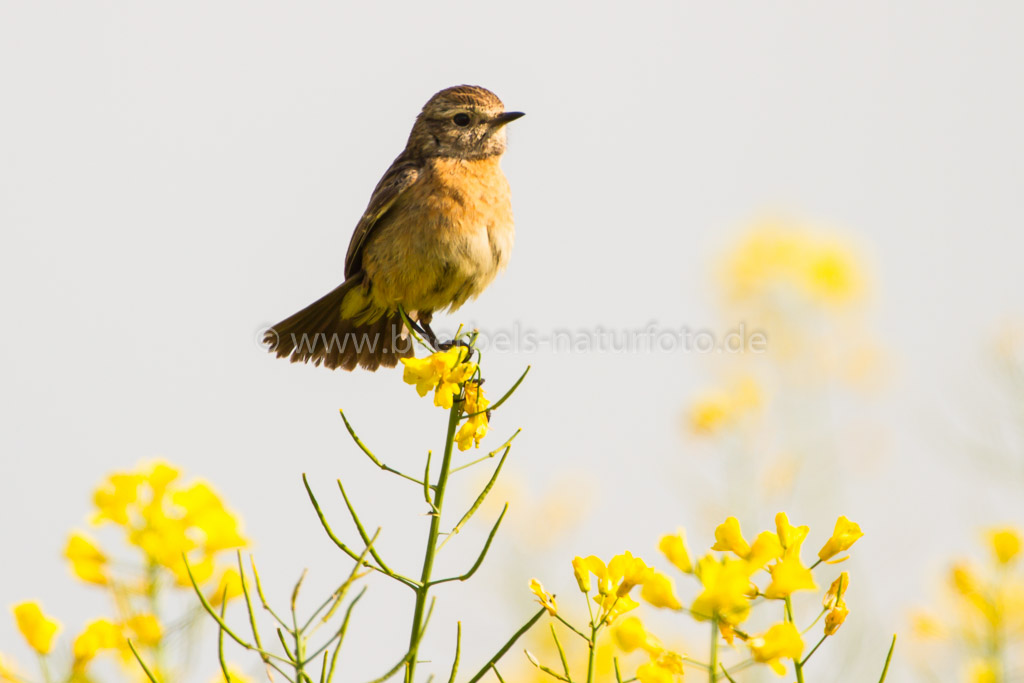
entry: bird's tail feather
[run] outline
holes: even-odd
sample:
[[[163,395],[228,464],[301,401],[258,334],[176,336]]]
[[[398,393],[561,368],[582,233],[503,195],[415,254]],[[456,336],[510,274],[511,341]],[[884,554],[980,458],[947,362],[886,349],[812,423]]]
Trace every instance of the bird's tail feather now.
[[[311,362],[332,369],[340,368],[351,371],[357,366],[373,371],[382,366],[394,367],[400,358],[413,356],[412,340],[404,328],[400,313],[383,311],[367,320],[365,315],[360,317],[361,323],[342,317],[342,305],[347,295],[360,285],[358,278],[350,278],[341,285],[305,308],[268,329],[263,340],[278,357],[290,357],[291,362]]]

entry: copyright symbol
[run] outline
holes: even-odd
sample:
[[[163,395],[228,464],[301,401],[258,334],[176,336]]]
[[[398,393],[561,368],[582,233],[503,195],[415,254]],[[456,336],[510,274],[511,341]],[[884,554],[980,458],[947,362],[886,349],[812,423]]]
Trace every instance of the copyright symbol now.
[[[278,334],[273,328],[269,327],[263,327],[257,330],[254,341],[258,347],[272,352],[276,350],[279,342],[279,338]]]

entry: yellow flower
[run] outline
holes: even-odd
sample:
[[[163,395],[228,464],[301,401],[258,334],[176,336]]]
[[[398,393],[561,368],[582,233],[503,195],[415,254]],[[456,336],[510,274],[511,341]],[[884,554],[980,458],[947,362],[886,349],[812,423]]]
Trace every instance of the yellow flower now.
[[[238,670],[234,665],[229,664],[227,668],[231,683],[251,683],[252,679]],[[210,680],[210,683],[228,683],[222,671],[218,671]]]
[[[857,540],[863,536],[863,533],[857,524],[852,522],[844,516],[840,516],[837,521],[832,535],[821,549],[818,554],[819,559],[826,561],[832,558],[836,555],[849,549]]]
[[[620,648],[626,652],[631,652],[641,648],[652,654],[658,654],[662,649],[656,638],[647,631],[639,618],[634,616],[624,619],[613,631],[613,637]]]
[[[704,394],[695,400],[690,409],[690,427],[696,434],[705,435],[713,434],[721,429],[729,421],[732,406],[730,398],[725,392],[715,391]]]
[[[685,544],[685,533],[683,529],[679,529],[676,534],[665,535],[660,539],[658,547],[668,560],[681,571],[685,573],[693,573],[693,567],[689,552]]]
[[[715,537],[716,541],[711,549],[721,551],[731,551],[742,558],[746,558],[750,551],[750,546],[744,538],[742,534],[738,520],[734,517],[729,517],[715,529]]]
[[[455,438],[460,451],[464,451],[472,447],[478,447],[481,441],[487,433],[489,428],[489,420],[486,412],[490,402],[485,396],[482,388],[478,382],[468,381],[465,384],[465,401],[464,410],[467,415],[472,415],[463,424],[458,431]]]
[[[770,561],[782,557],[783,553],[783,548],[776,533],[765,531],[760,533],[751,546],[746,558],[753,568],[761,568]]]
[[[106,585],[109,579],[106,569],[107,557],[87,535],[76,531],[69,538],[64,553],[65,558],[70,562],[73,573],[83,581],[99,585]]]
[[[672,609],[680,609],[682,606],[675,593],[672,579],[666,575],[654,570],[643,584],[641,595],[644,600],[656,607]]]
[[[108,520],[121,525],[129,524],[128,506],[138,500],[138,489],[144,479],[138,474],[114,473],[93,493],[93,501],[97,511],[93,518],[93,523],[98,524],[104,521]]]
[[[161,624],[155,616],[151,614],[139,614],[133,616],[126,620],[125,627],[134,635],[133,640],[144,645],[154,646],[160,643],[163,633]]]
[[[824,634],[829,637],[834,634],[844,622],[849,613],[849,610],[845,602],[840,598],[827,614],[825,619]]]
[[[227,568],[220,575],[216,587],[208,597],[209,602],[214,606],[220,606],[225,599],[229,601],[243,594],[241,577],[236,568]]]
[[[804,645],[799,632],[793,623],[786,622],[773,625],[764,633],[749,640],[748,642],[755,661],[768,664],[779,675],[785,675],[785,668],[780,660],[786,658],[797,660],[801,657]]]
[[[205,552],[212,554],[222,550],[238,548],[247,545],[247,540],[241,535],[239,520],[226,509],[220,496],[207,482],[197,481],[185,488],[174,492],[171,497],[173,503],[183,509],[184,513],[180,518],[180,524],[189,529],[195,529],[203,535],[202,546]]]
[[[439,407],[450,409],[460,386],[476,372],[477,364],[464,362],[469,354],[469,349],[462,346],[455,346],[448,350],[437,352],[423,359],[409,358],[400,359],[405,367],[403,379],[406,383],[415,385],[420,396],[425,396],[432,388],[435,392],[434,404]]]
[[[842,600],[849,585],[849,576],[848,572],[844,571],[833,582],[830,586],[823,599],[822,604],[824,608],[829,609],[835,606],[838,602]]]
[[[600,559],[595,556],[589,556],[587,559],[577,556],[572,561],[572,565],[575,578],[581,591],[585,593],[589,593],[591,586],[590,575],[594,571],[591,567],[595,566],[595,560],[598,565],[599,571],[604,572],[605,570],[604,564]]]
[[[20,683],[24,680],[18,673],[14,667],[14,665],[2,655],[0,655],[0,682],[5,683]]]
[[[977,659],[972,662],[968,674],[968,679],[970,683],[997,683],[1000,681],[999,670],[999,664],[988,659]]]
[[[12,609],[18,629],[29,645],[38,653],[44,655],[48,654],[52,648],[55,637],[61,627],[59,622],[44,615],[38,602],[28,601],[17,604]]]
[[[751,568],[747,561],[723,557],[720,561],[709,554],[698,562],[695,573],[703,585],[703,590],[693,603],[690,610],[698,620],[706,620],[716,616],[721,620],[732,625],[738,624],[746,619],[750,610],[750,597],[753,591],[750,580]]]
[[[772,579],[770,584],[765,591],[765,597],[771,599],[785,598],[798,590],[813,590],[817,588],[810,570],[801,564],[799,557],[789,555],[769,568]]]
[[[548,612],[550,616],[555,616],[558,611],[557,605],[555,600],[555,596],[545,591],[541,583],[536,578],[532,578],[529,584],[530,590],[538,597],[538,603],[542,605]]]
[[[603,617],[602,621],[606,624],[611,624],[620,616],[638,607],[639,603],[637,602],[628,595],[619,596],[614,593],[595,595],[593,599],[600,607],[601,613]]]
[[[787,554],[799,554],[800,549],[809,532],[809,526],[802,526],[796,527],[791,525],[785,512],[778,512],[775,518],[778,539]]]
[[[628,550],[623,553],[615,556],[609,561],[607,568],[609,578],[615,587],[615,594],[621,597],[628,594],[634,586],[642,584],[651,576],[654,570],[645,564],[641,558],[633,556]]]
[[[915,636],[922,639],[931,639],[944,637],[946,630],[941,621],[931,614],[920,610],[916,610],[911,613],[910,619]]]
[[[119,649],[126,643],[120,628],[109,620],[101,618],[90,622],[76,638],[73,644],[74,666],[79,669],[83,667],[97,655],[99,651],[109,649]]]
[[[638,667],[636,674],[637,680],[641,683],[673,683],[683,678],[682,657],[676,653],[665,650],[660,652],[648,662]]]
[[[1021,535],[1019,531],[1010,527],[994,529],[989,531],[989,539],[995,556],[999,564],[1008,564],[1020,553],[1022,545]]]

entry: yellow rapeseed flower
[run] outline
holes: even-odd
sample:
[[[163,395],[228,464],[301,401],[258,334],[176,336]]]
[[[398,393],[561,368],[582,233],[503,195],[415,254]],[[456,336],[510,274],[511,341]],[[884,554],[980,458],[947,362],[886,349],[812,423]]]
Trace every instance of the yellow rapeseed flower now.
[[[121,473],[114,473],[108,477],[94,493],[93,498],[94,505],[97,511],[92,520],[95,525],[107,520],[126,526],[129,522],[128,507],[138,499],[138,490],[143,481],[143,477],[137,474]]]
[[[606,571],[603,562],[595,556],[590,556],[587,558],[576,556],[572,561],[574,576],[580,589],[584,593],[588,593],[591,589],[591,582],[590,577],[591,573],[595,573],[594,569],[596,560],[598,570],[602,572]]]
[[[620,616],[638,607],[639,603],[637,602],[628,595],[619,596],[614,593],[594,595],[593,600],[600,606],[600,614],[604,617],[599,620],[606,624],[611,624]]]
[[[404,368],[403,381],[415,386],[420,396],[425,396],[432,388],[435,392],[434,402],[436,406],[448,409],[452,407],[454,397],[459,391],[460,386],[476,372],[477,364],[464,362],[470,353],[468,348],[461,346],[454,346],[446,351],[440,351],[421,359],[413,358],[401,358]]]
[[[725,392],[717,391],[710,391],[700,396],[692,402],[690,409],[690,425],[693,432],[702,435],[709,435],[718,432],[728,421],[731,416],[732,405],[729,397]]]
[[[844,571],[832,583],[823,598],[822,604],[824,608],[829,609],[835,606],[838,602],[842,600],[849,585],[849,576],[848,572]]]
[[[778,512],[775,518],[778,539],[787,554],[794,554],[799,555],[800,549],[809,532],[809,526],[801,526],[797,527],[790,524],[788,517],[785,512]]]
[[[683,679],[682,656],[676,653],[663,650],[646,663],[638,667],[636,674],[637,680],[641,683],[674,683]]]
[[[208,597],[209,602],[214,606],[220,606],[225,599],[229,601],[243,594],[242,581],[241,577],[237,569],[229,567],[222,572],[217,582],[217,586]]]
[[[107,572],[107,557],[88,536],[80,532],[73,532],[69,538],[64,553],[65,558],[70,562],[73,573],[84,582],[100,585],[106,585],[109,580]]]
[[[779,675],[785,675],[785,668],[780,660],[784,658],[798,660],[801,656],[804,648],[804,644],[798,630],[792,622],[784,622],[773,625],[764,633],[752,638],[748,641],[754,661],[768,664]]]
[[[457,433],[455,439],[460,451],[464,451],[472,447],[478,447],[481,441],[487,434],[489,427],[489,420],[486,412],[490,402],[486,397],[479,382],[467,381],[465,385],[465,399],[464,410],[466,414],[471,416],[462,424]]]
[[[633,556],[628,550],[624,553],[614,556],[607,565],[609,579],[615,587],[615,594],[620,597],[627,595],[634,586],[642,584],[651,576],[654,570],[646,564],[641,558]]]
[[[73,645],[74,666],[77,670],[82,668],[102,650],[116,650],[122,648],[125,644],[125,639],[120,628],[111,621],[102,618],[90,622],[85,628],[75,639]]]
[[[783,548],[776,533],[768,531],[764,531],[760,533],[751,546],[745,558],[754,568],[762,568],[769,562],[783,556]]]
[[[995,557],[998,563],[1003,564],[1009,564],[1020,554],[1022,546],[1022,540],[1020,531],[1011,527],[1004,527],[1002,528],[991,529],[988,533],[990,543]]]
[[[12,609],[18,629],[32,649],[42,655],[48,654],[52,648],[54,640],[61,627],[60,623],[44,614],[38,602],[27,601],[15,605]]]
[[[653,606],[662,608],[675,609],[680,609],[682,605],[675,593],[674,586],[671,578],[661,572],[653,571],[643,584],[641,595],[644,600]]]
[[[847,550],[859,539],[864,535],[860,528],[856,523],[852,522],[844,516],[840,516],[835,525],[833,534],[818,553],[819,558],[823,561],[829,560],[838,554]]]
[[[654,636],[647,631],[639,617],[632,616],[626,618],[617,626],[612,631],[616,644],[625,652],[632,652],[638,649],[642,649],[653,654],[659,653],[663,648]]]
[[[826,615],[825,621],[824,632],[825,636],[831,636],[837,631],[844,622],[849,613],[849,610],[844,600],[839,599]]]
[[[1001,679],[999,662],[988,659],[975,659],[971,664],[968,671],[968,679],[969,683],[998,683]]]
[[[548,612],[550,616],[555,616],[558,611],[557,605],[555,600],[555,596],[545,591],[539,580],[532,578],[529,584],[530,590],[538,597],[538,603],[542,605]]]
[[[125,623],[125,628],[133,634],[133,640],[138,643],[149,646],[154,646],[160,643],[163,635],[163,629],[158,619],[153,614],[138,614],[127,619]]]
[[[0,682],[5,683],[20,683],[25,680],[17,671],[14,664],[5,657],[4,655],[0,654]]]
[[[750,610],[750,598],[754,590],[750,581],[752,570],[749,564],[744,560],[723,557],[719,560],[709,554],[697,563],[695,573],[704,588],[690,607],[693,616],[699,620],[705,620],[716,617],[725,622],[734,625],[746,620]]]
[[[674,566],[684,573],[693,573],[693,567],[690,555],[685,543],[685,533],[683,529],[679,529],[675,534],[669,534],[662,537],[659,542],[658,548]]]
[[[772,579],[764,594],[766,598],[775,599],[787,597],[797,590],[813,590],[817,588],[810,570],[803,566],[798,556],[788,556],[768,568]]]
[[[742,558],[746,558],[750,551],[750,546],[743,536],[740,527],[740,525],[736,517],[729,517],[714,530],[716,542],[711,549],[721,551],[730,551]]]

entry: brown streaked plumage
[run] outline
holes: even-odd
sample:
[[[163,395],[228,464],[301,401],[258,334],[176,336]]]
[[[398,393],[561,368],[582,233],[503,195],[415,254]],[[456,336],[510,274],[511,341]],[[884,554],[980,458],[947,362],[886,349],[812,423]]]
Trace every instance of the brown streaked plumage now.
[[[481,293],[507,263],[513,242],[514,232],[508,184],[498,162],[506,147],[505,125],[523,114],[505,111],[501,99],[482,87],[462,85],[439,91],[424,106],[411,131],[405,150],[397,157],[377,185],[351,239],[345,261],[345,281],[322,298],[270,328],[263,337],[270,351],[289,360],[352,370],[358,365],[369,370],[394,366],[401,357],[412,356],[412,347],[398,310],[399,304],[417,321],[429,323],[435,311],[454,310]]]

